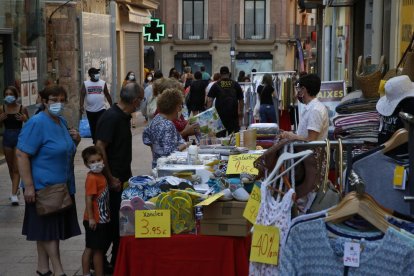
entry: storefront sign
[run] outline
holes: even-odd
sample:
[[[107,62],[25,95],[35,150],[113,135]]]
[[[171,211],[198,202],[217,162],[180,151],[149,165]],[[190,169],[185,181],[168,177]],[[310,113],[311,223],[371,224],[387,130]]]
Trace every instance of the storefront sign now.
[[[279,245],[280,235],[278,227],[271,226],[255,225],[253,235],[251,247],[250,257],[250,261],[269,264],[276,265],[278,264],[279,250]]]
[[[165,24],[160,22],[160,19],[154,18],[152,18],[150,23],[149,24],[144,26],[144,36],[148,42],[159,42],[165,35]]]
[[[337,114],[335,110],[341,101],[344,96],[346,96],[346,86],[344,80],[340,80],[336,81],[325,81],[321,82],[321,86],[320,91],[317,95],[317,99],[325,105],[327,109],[330,122],[330,126],[333,126],[333,119]],[[304,104],[299,104],[298,106],[299,110],[299,114],[302,114],[302,109],[303,111]]]
[[[171,215],[170,210],[136,210],[135,213],[135,238],[156,238],[171,237]]]
[[[246,173],[256,175],[258,174],[258,170],[254,167],[253,162],[261,155],[255,154],[240,154],[238,155],[230,155],[229,158],[226,174],[235,174]]]
[[[259,186],[254,185],[248,201],[244,210],[243,215],[247,220],[253,224],[255,224],[258,213],[260,207],[261,197],[261,191]]]

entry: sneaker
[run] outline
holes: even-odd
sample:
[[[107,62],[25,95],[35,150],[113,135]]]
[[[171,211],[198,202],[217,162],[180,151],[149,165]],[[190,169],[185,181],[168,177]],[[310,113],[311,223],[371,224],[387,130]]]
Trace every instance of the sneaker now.
[[[19,200],[17,196],[18,195],[11,195],[10,198],[11,203],[14,207],[15,206],[19,205]]]

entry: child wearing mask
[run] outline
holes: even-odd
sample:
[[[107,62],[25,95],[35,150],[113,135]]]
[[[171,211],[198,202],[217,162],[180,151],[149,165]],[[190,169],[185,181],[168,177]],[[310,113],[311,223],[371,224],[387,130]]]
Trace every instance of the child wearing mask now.
[[[90,170],[87,175],[85,186],[85,197],[86,205],[84,215],[83,224],[85,228],[85,237],[86,245],[82,257],[82,265],[83,275],[90,275],[90,262],[92,258],[96,276],[104,276],[104,255],[109,243],[111,232],[109,221],[110,223],[109,204],[109,192],[107,182],[105,176],[101,173],[104,167],[103,156],[99,148],[95,146],[91,146],[84,149],[82,153],[82,156],[84,163]]]

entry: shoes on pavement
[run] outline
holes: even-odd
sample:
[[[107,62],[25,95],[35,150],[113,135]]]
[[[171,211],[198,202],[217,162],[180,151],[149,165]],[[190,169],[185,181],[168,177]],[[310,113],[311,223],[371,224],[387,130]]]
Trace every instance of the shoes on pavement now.
[[[17,194],[15,195],[12,194],[10,197],[11,204],[14,206],[20,205],[19,204],[19,200]]]

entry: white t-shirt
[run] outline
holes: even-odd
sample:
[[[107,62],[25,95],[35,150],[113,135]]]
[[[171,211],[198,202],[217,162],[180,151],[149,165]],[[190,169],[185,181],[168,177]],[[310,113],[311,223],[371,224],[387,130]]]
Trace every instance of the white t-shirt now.
[[[104,93],[105,81],[101,80],[94,82],[90,80],[84,82],[85,87],[86,91],[85,101],[86,105],[85,107],[86,111],[91,112],[97,112],[103,109],[105,109],[105,97]]]
[[[301,113],[297,134],[304,137],[308,137],[308,130],[312,130],[319,133],[317,140],[323,140],[327,138],[328,134],[329,123],[329,119],[327,109],[316,97],[312,101],[305,105]]]

